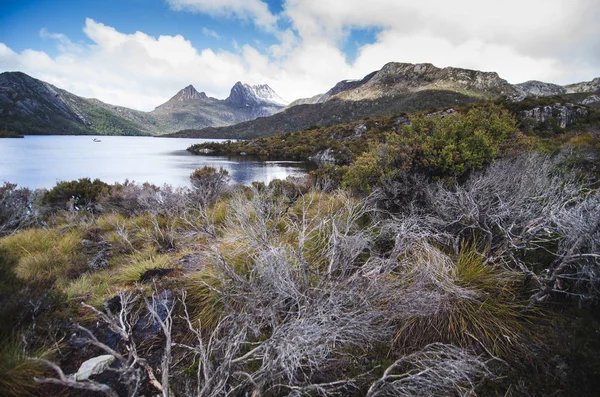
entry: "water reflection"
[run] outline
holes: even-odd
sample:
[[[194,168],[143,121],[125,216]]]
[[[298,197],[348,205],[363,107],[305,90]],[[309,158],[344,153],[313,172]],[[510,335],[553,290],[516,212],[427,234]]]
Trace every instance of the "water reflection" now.
[[[97,178],[109,183],[121,182],[127,179],[142,183],[147,182],[159,185],[166,183],[176,186],[189,186],[189,174],[194,170],[206,165],[225,168],[229,172],[233,182],[247,184],[253,181],[261,181],[267,183],[275,178],[284,179],[288,176],[302,176],[312,166],[303,162],[281,161],[268,161],[244,156],[234,157],[194,156],[185,150],[190,145],[210,140],[139,137],[95,137],[102,142],[94,142],[92,136],[27,136],[22,139],[0,139],[0,181],[7,181],[31,188],[52,187],[58,180],[71,180],[84,177]]]

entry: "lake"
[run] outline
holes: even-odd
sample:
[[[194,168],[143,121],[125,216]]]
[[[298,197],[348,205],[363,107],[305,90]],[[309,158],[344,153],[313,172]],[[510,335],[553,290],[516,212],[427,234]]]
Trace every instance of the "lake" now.
[[[267,183],[275,178],[284,179],[289,176],[300,176],[305,174],[309,167],[308,163],[293,161],[262,161],[241,156],[235,158],[193,155],[185,150],[192,144],[219,140],[172,138],[109,136],[27,136],[22,139],[0,139],[0,182],[6,181],[30,188],[51,188],[60,180],[68,181],[86,177],[93,179],[97,178],[107,183],[122,182],[126,179],[140,183],[147,182],[158,185],[189,186],[189,176],[192,171],[207,165],[217,168],[220,166],[229,171],[233,183],[249,184],[253,181],[261,181]],[[102,142],[93,142],[94,137]]]

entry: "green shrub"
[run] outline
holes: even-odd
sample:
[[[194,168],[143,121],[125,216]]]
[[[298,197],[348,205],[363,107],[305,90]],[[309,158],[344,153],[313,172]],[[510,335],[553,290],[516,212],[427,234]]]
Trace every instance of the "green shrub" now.
[[[91,209],[91,205],[97,202],[100,197],[109,192],[109,185],[97,179],[91,182],[90,178],[82,178],[75,181],[62,181],[57,183],[56,186],[47,192],[42,197],[42,203],[48,205],[54,209],[64,209],[71,200],[74,210],[83,209]]]
[[[470,108],[466,114],[456,114],[443,117],[417,117],[411,120],[413,124],[402,126],[401,135],[407,139],[408,143],[417,147],[416,159],[419,166],[425,169],[434,177],[454,176],[459,177],[474,169],[480,168],[491,163],[499,153],[501,145],[517,133],[517,121],[508,111],[500,107],[491,105]]]

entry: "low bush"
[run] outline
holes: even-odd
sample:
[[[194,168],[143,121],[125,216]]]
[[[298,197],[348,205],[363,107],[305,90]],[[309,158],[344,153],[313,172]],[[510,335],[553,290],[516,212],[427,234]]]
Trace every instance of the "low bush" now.
[[[82,178],[78,180],[58,182],[55,187],[45,193],[42,197],[42,202],[46,205],[55,210],[61,209],[65,209],[70,205],[75,210],[86,209],[93,212],[94,210],[93,204],[95,204],[101,196],[107,193],[109,189],[109,185],[97,179],[93,181],[89,178]]]

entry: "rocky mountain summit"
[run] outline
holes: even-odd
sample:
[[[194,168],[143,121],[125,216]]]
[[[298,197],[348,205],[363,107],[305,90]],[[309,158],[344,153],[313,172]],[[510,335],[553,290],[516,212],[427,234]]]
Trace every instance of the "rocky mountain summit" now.
[[[199,92],[192,86],[194,85],[189,85],[181,90],[166,103],[160,106],[163,106],[172,102],[181,102],[195,100],[208,100],[209,98],[204,92]]]
[[[191,85],[184,88],[164,104],[160,105],[151,113],[160,124],[165,132],[172,132],[190,128],[216,127],[225,126],[272,115],[277,112],[285,106],[285,101],[279,97],[273,89],[266,84],[252,86],[238,81],[230,90],[230,94],[226,99],[222,100],[207,96],[204,92],[199,92]]]
[[[277,93],[269,86],[265,84],[252,86],[248,84],[237,82],[232,88],[229,97],[224,101],[227,103],[237,107],[276,106],[280,107],[284,106],[288,103],[276,94]]]
[[[379,71],[369,74],[353,87],[341,91],[330,97],[346,100],[354,100],[376,99],[382,97],[427,90],[448,90],[463,93],[472,96],[484,98],[513,97],[518,95],[518,90],[505,80],[500,78],[496,72],[485,72],[451,67],[443,68],[438,68],[429,63],[417,64],[390,62]]]

